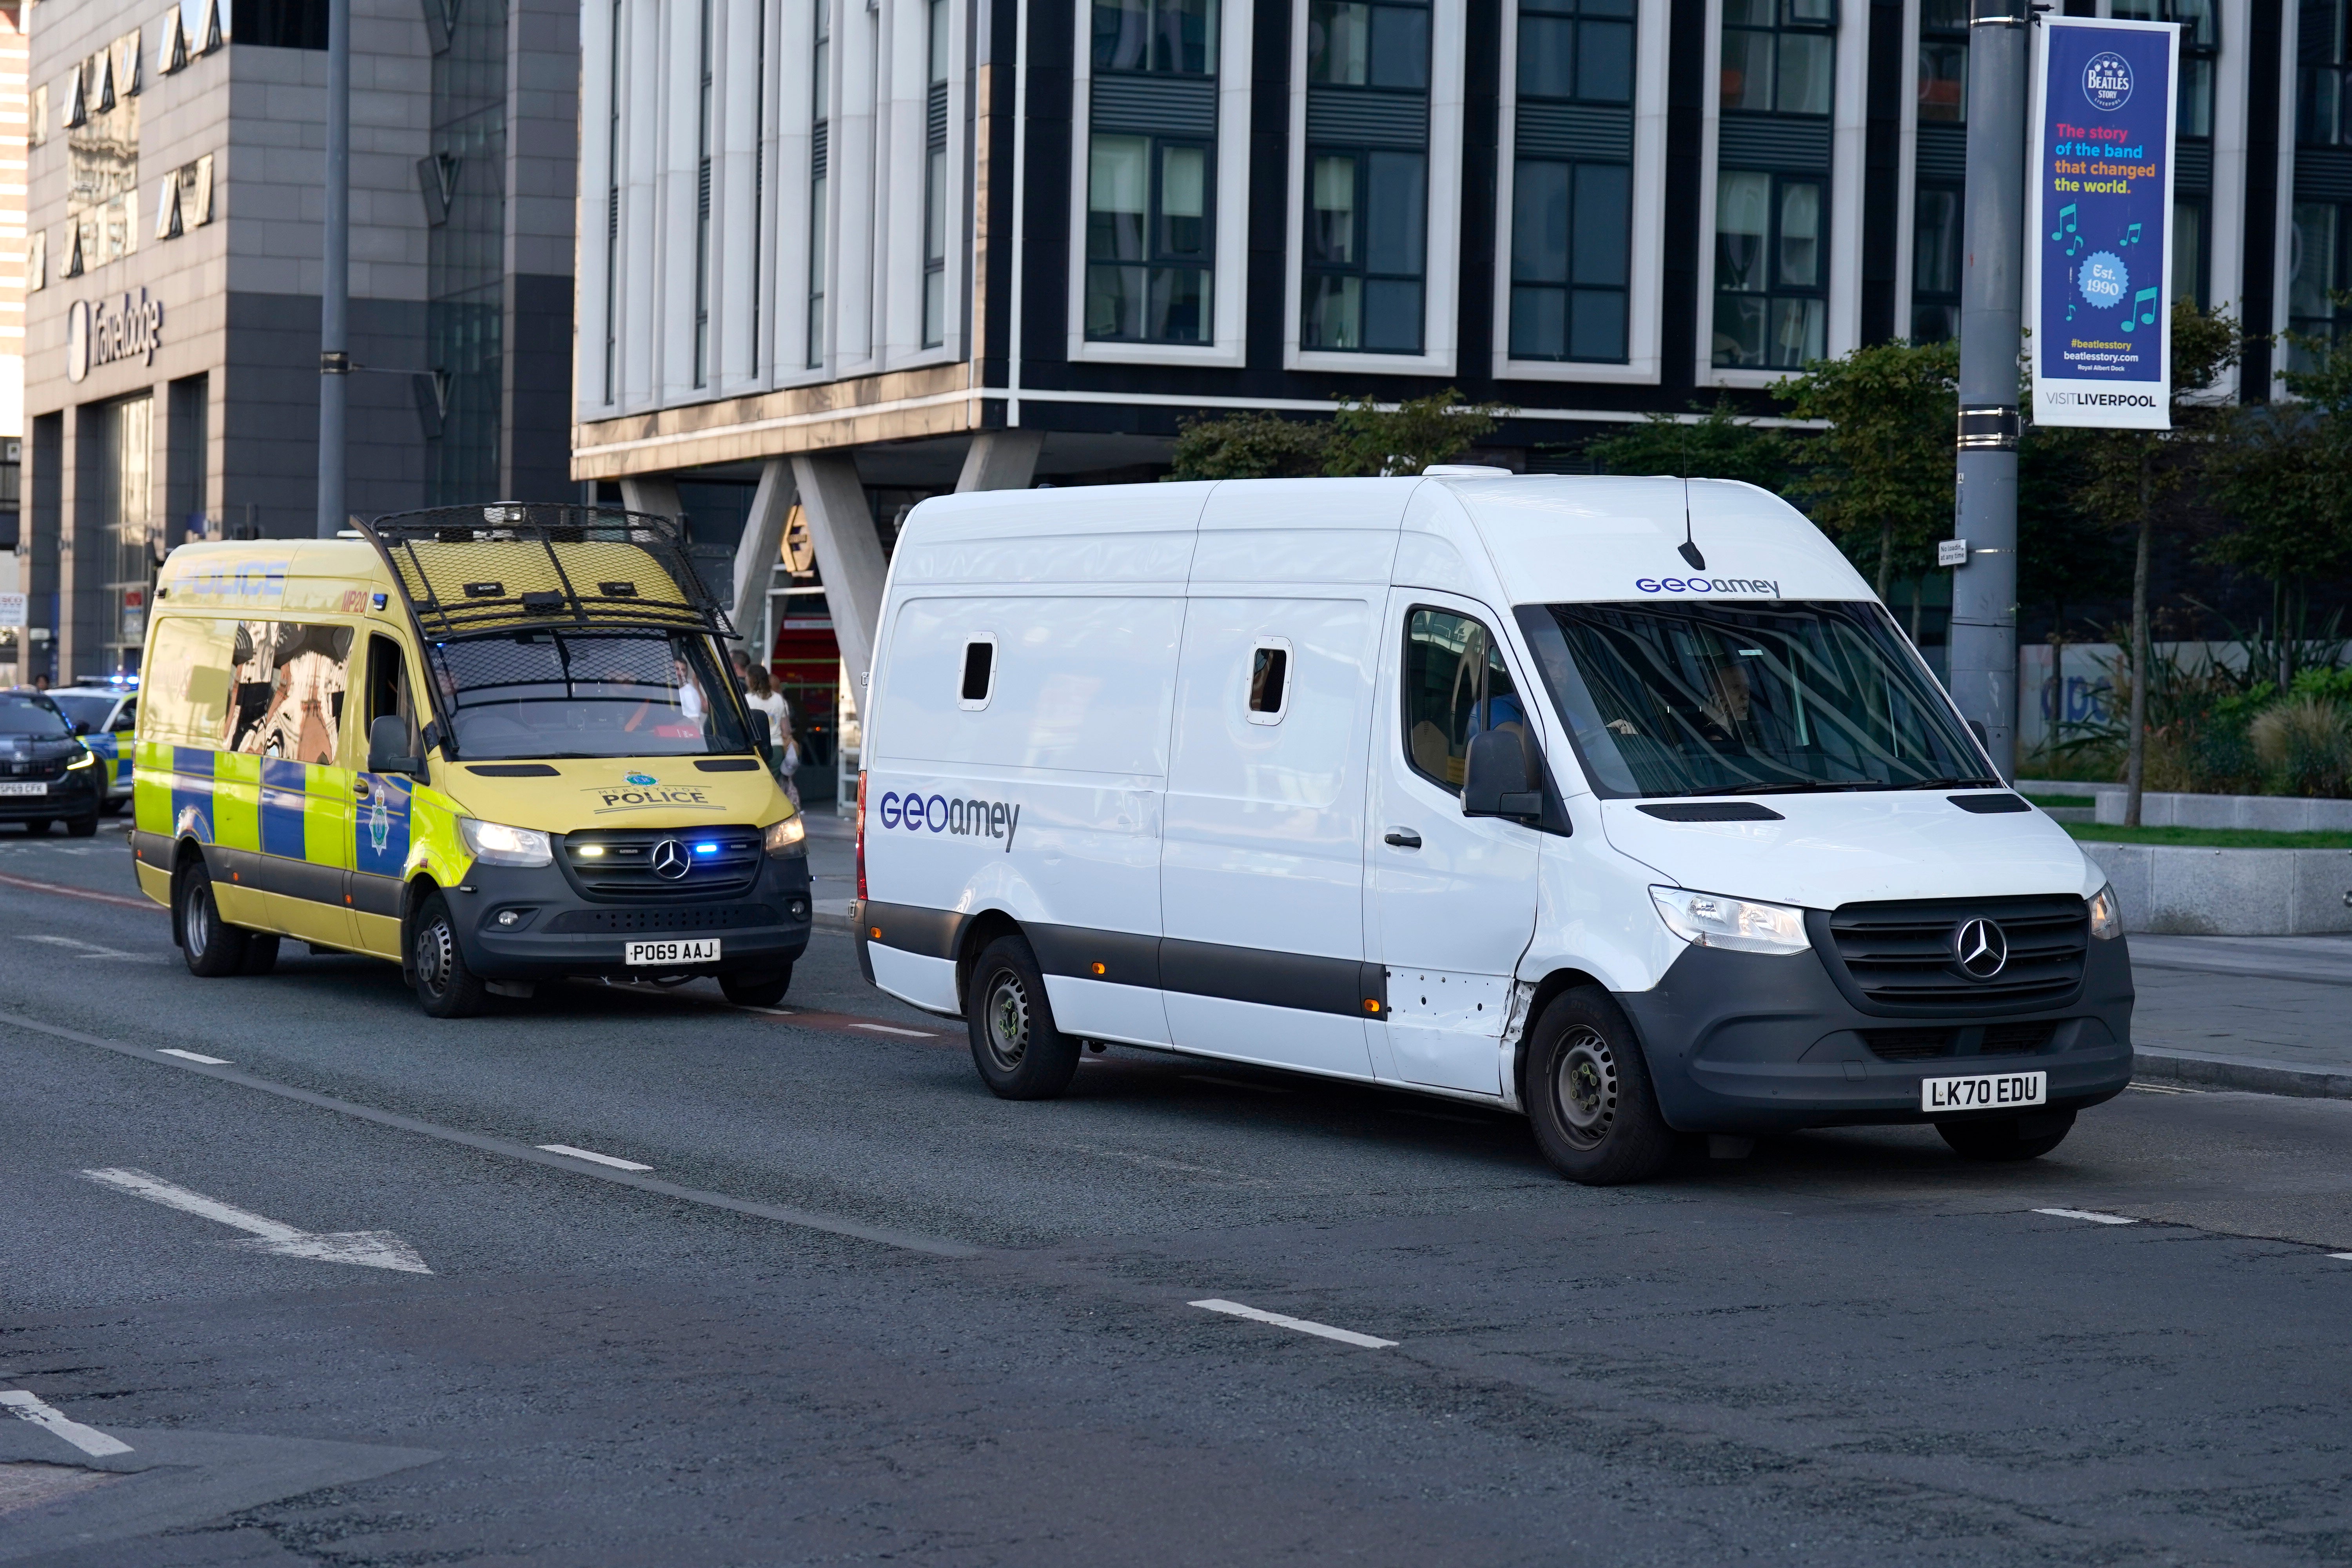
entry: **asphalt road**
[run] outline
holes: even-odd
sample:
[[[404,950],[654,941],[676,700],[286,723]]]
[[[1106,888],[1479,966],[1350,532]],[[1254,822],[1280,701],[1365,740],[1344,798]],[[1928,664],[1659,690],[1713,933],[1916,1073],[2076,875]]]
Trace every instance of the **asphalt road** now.
[[[2056,1155],[2021,1168],[1964,1166],[1926,1129],[1807,1134],[1634,1190],[1585,1191],[1552,1178],[1515,1120],[1409,1098],[1122,1050],[1089,1062],[1065,1100],[1013,1106],[984,1093],[953,1030],[864,988],[845,936],[821,931],[781,1016],[730,1009],[707,984],[667,994],[576,985],[467,1023],[425,1019],[387,966],[294,951],[271,978],[196,981],[181,968],[163,914],[25,884],[130,893],[120,839],[28,841],[0,839],[0,1384],[132,1449],[84,1461],[41,1426],[0,1419],[0,1560],[79,1564],[741,1563],[2257,1563],[2352,1561],[2347,1324],[2352,1307],[2352,1101],[2141,1089],[2086,1116]],[[1213,1299],[1393,1343],[1358,1344],[1191,1304]],[[322,1259],[302,1249],[409,1258],[431,1272]],[[649,1167],[632,1172],[542,1150],[552,1143]],[[187,1211],[188,1194],[275,1231]]]

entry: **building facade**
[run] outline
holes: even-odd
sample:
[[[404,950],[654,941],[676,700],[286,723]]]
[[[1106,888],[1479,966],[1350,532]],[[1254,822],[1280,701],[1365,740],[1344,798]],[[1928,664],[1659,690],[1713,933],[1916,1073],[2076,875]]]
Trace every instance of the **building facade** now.
[[[27,10],[32,52],[23,552],[35,626],[51,633],[48,673],[60,679],[136,669],[153,569],[171,546],[191,537],[310,535],[315,531],[327,4],[312,0],[43,0]],[[576,11],[554,0],[353,0],[349,507],[361,516],[459,500],[562,500],[576,492],[566,473],[577,68]]]

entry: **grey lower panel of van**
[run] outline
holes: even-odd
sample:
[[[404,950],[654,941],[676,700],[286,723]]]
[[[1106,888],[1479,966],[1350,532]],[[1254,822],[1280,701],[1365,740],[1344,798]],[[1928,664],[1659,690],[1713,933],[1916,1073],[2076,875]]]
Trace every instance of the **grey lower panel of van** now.
[[[1385,969],[1381,963],[1043,923],[1022,927],[1044,973],[1307,1011],[1384,1019],[1387,1009]],[[868,900],[860,922],[860,940],[877,940],[886,946],[940,960],[956,959],[968,915]]]

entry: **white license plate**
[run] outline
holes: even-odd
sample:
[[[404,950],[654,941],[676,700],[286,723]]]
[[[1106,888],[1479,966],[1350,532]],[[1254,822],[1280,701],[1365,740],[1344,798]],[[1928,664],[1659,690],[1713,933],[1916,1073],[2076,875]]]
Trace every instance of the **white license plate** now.
[[[1927,1113],[2040,1106],[2047,1102],[2047,1072],[2033,1072],[1932,1079],[1921,1082],[1921,1109]]]
[[[0,781],[0,796],[35,796],[47,794],[48,784],[40,782]]]
[[[633,966],[663,965],[715,962],[720,957],[721,943],[719,939],[672,939],[628,942],[625,946],[625,963]]]

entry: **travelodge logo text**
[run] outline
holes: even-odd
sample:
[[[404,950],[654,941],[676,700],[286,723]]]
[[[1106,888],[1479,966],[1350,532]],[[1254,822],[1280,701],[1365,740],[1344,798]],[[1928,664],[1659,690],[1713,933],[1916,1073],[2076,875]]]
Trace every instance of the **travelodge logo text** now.
[[[137,356],[151,363],[161,339],[163,310],[160,300],[151,299],[143,288],[134,296],[127,292],[117,299],[73,302],[67,316],[67,373],[70,383],[81,383],[92,368]]]

